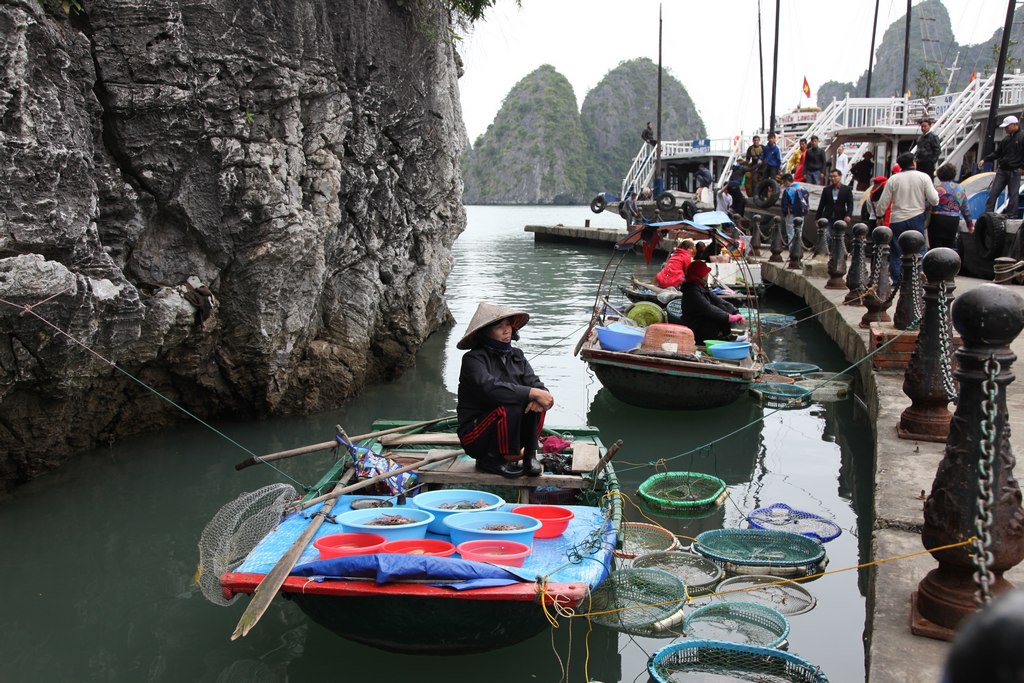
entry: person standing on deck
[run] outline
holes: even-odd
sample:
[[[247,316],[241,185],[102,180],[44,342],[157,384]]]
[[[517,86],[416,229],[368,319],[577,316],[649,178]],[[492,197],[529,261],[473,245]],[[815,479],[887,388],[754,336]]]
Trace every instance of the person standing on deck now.
[[[727,213],[728,214],[733,204],[733,199],[727,186],[723,186],[716,196],[716,210]]]
[[[917,170],[926,174],[931,178],[934,178],[935,168],[941,154],[941,144],[936,134],[931,130],[934,119],[926,117],[919,121],[921,135],[917,138],[915,158]]]
[[[1012,219],[1017,217],[1021,172],[1024,167],[1024,135],[1021,131],[1019,120],[1016,116],[1006,116],[1000,127],[1006,129],[1006,135],[984,159],[995,162],[995,175],[990,186],[985,208],[986,213],[994,211],[996,200],[1004,188],[1007,192],[1007,204],[1003,213]]]
[[[757,185],[760,179],[757,169],[764,150],[760,137],[755,135],[751,144],[747,149],[744,158],[744,165],[748,167],[749,171],[745,176],[745,191],[748,196],[753,196]]]
[[[915,169],[914,154],[908,152],[898,156],[897,163],[902,171],[893,175],[887,182],[876,207],[876,213],[883,213],[891,203],[890,227],[893,234],[890,249],[890,274],[894,286],[899,282],[901,274],[902,254],[898,241],[899,235],[908,230],[916,230],[924,236],[925,213],[928,207],[937,205],[939,200],[937,191],[930,177]],[[922,256],[927,250],[922,245]]]
[[[842,184],[840,172],[834,169],[830,174],[831,184],[823,189],[816,214],[816,220],[823,218],[829,220],[826,229],[826,239],[830,239],[833,222],[842,220],[848,224],[852,221],[853,205],[853,196],[850,187]]]
[[[848,158],[845,153],[845,148],[843,145],[839,145],[837,149],[835,165],[834,167],[840,174],[841,178],[845,178],[846,174],[849,169],[850,163]]]
[[[764,177],[771,180],[775,180],[782,164],[781,157],[781,153],[776,143],[776,135],[774,131],[768,134],[768,140],[767,144],[764,148],[760,161],[761,166],[765,169],[765,173]]]
[[[642,139],[648,144],[652,146],[657,146],[657,141],[655,137],[651,121],[648,121],[644,129],[641,134]]]
[[[794,183],[793,174],[787,173],[781,177],[783,186],[780,207],[780,211],[784,219],[784,234],[786,245],[790,244],[794,229],[794,218],[806,216],[808,208],[808,194],[806,189]]]
[[[820,140],[816,135],[811,137],[809,146],[805,154],[804,161],[805,182],[813,184],[820,185],[824,184],[823,175],[826,159],[824,151],[818,145]]]
[[[802,181],[804,178],[803,164],[807,148],[807,140],[802,137],[799,141],[798,149],[794,152],[789,164],[787,166],[787,171],[793,175],[795,181]]]
[[[850,168],[851,176],[855,182],[855,189],[858,191],[863,191],[868,189],[871,183],[874,166],[873,153],[869,151],[864,153],[861,159]]]
[[[518,331],[529,321],[529,314],[524,311],[481,301],[456,348],[467,351],[462,360],[457,401],[458,437],[466,453],[474,458],[478,470],[511,478],[522,476],[539,476],[544,469],[536,460],[536,451],[546,412],[554,406],[554,398],[533,370],[521,349],[512,346],[510,342],[519,340]]]

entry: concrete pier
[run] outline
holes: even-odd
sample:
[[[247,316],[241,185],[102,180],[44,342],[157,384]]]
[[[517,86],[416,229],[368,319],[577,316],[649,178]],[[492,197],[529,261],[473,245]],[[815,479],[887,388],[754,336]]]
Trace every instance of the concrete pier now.
[[[896,557],[923,550],[920,533],[923,522],[923,493],[929,492],[946,444],[898,439],[896,430],[899,417],[911,400],[902,392],[903,371],[874,371],[868,362],[857,367],[865,389],[865,399],[876,433],[874,515],[871,561]],[[870,569],[865,634],[868,680],[872,683],[898,683],[939,680],[949,646],[947,642],[912,635],[910,629],[911,595],[922,578],[938,564],[929,554],[877,565]],[[858,327],[864,309],[842,304],[843,294],[825,288],[826,277],[808,277],[775,264],[762,263],[763,280],[781,287],[804,299],[824,328],[852,364],[869,353],[869,331]],[[1011,425],[1020,425],[1024,414],[1024,372],[1016,367],[1018,379],[1007,387],[1007,403]],[[987,281],[958,276],[955,283],[958,296]],[[1024,428],[1012,431],[1010,444],[1017,455],[1024,453]],[[1024,564],[1006,573],[1006,578],[1017,586],[1024,586]],[[1024,334],[1010,348],[1024,360]],[[1024,296],[1024,288],[1014,288]]]

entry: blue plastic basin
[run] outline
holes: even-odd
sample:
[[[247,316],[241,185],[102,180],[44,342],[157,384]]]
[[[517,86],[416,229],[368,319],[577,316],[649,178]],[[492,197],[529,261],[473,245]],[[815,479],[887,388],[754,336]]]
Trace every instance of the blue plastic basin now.
[[[444,523],[449,527],[452,543],[457,546],[466,541],[487,539],[513,541],[532,547],[535,533],[543,526],[541,520],[510,512],[492,511],[488,512],[464,512],[448,516]],[[514,525],[522,528],[512,530],[487,530],[480,528],[492,525]]]
[[[601,348],[610,351],[627,351],[638,347],[642,343],[645,333],[643,328],[631,327],[622,323],[613,323],[605,327],[596,327]]]
[[[743,359],[749,357],[751,346],[751,342],[723,342],[709,347],[708,350],[713,357],[721,359],[734,360]]]
[[[434,520],[434,515],[429,512],[413,507],[395,507],[391,508],[378,508],[362,510],[351,510],[337,516],[336,520],[345,532],[356,532],[377,534],[384,537],[388,540],[411,539],[424,538],[429,524]],[[369,523],[385,515],[398,515],[415,520],[412,524],[392,525],[377,525]]]
[[[412,503],[418,508],[431,513],[435,518],[428,526],[428,531],[435,534],[448,535],[449,529],[444,520],[453,514],[468,513],[478,513],[498,509],[506,503],[501,497],[493,493],[464,489],[440,489],[419,494],[412,499]],[[459,503],[465,501],[483,501],[487,506],[469,510],[445,509],[439,506],[444,504]]]

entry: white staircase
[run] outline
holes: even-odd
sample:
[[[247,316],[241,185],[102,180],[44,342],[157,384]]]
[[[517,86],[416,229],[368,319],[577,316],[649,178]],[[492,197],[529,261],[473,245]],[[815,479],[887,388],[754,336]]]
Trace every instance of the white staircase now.
[[[656,146],[644,142],[622,183],[620,197],[624,200],[630,188],[639,195],[640,191],[651,184],[654,175],[656,155]]]

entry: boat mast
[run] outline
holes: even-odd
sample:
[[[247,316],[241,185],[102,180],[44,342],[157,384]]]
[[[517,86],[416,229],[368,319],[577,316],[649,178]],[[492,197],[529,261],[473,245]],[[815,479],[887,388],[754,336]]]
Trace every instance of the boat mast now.
[[[979,159],[991,152],[994,144],[995,124],[1001,93],[1002,85],[1013,22],[1015,6],[1015,0],[1009,0],[1007,10],[1006,18],[1004,26],[991,99],[984,148],[983,152]]]
[[[867,73],[866,92],[864,97],[871,98],[871,85],[873,65],[873,57],[875,48],[876,34],[880,0],[876,0],[875,7],[874,19],[869,57],[869,65]]]
[[[761,130],[764,130],[765,97],[764,86],[763,48],[762,41],[761,8],[760,0],[758,0],[758,44],[760,72],[760,91],[761,105],[760,110]]]
[[[775,33],[774,42],[773,70],[770,120],[769,133],[775,132],[776,124],[776,97],[777,75],[779,36],[780,10],[781,0],[776,0]]]
[[[907,0],[906,24],[905,31],[904,56],[903,64],[902,81],[900,97],[906,97],[909,60],[910,34],[911,24],[911,0]]]
[[[657,143],[655,151],[656,155],[655,160],[654,196],[658,196],[663,190],[663,182],[661,172],[661,154],[662,132],[661,126],[662,112],[662,7],[659,3],[658,59],[657,102]]]

